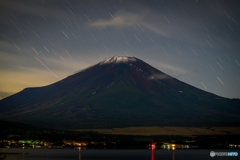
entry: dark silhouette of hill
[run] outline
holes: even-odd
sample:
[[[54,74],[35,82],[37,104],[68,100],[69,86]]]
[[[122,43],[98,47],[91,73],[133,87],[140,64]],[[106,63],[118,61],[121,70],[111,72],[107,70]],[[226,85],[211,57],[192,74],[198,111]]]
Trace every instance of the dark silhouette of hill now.
[[[235,126],[240,125],[240,100],[224,98],[197,88],[180,81],[160,71],[141,60],[134,57],[126,57],[114,56],[102,61],[97,64],[90,67],[53,84],[43,87],[31,88],[27,88],[16,94],[8,97],[0,101],[0,119],[41,125],[49,127],[69,129],[92,128],[134,127],[141,126]]]

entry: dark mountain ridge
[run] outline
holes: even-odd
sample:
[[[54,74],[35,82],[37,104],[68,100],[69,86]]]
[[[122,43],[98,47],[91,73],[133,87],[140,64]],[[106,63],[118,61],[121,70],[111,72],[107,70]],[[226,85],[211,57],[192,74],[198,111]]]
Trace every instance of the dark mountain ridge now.
[[[4,99],[0,101],[0,119],[36,124],[57,128],[70,128],[74,129],[85,128],[102,128],[125,127],[148,126],[235,126],[240,125],[240,100],[224,98],[197,88],[180,81],[160,71],[141,60],[134,57],[127,57],[115,56],[106,59],[96,64],[53,84],[43,87],[31,88],[27,88],[20,92]]]

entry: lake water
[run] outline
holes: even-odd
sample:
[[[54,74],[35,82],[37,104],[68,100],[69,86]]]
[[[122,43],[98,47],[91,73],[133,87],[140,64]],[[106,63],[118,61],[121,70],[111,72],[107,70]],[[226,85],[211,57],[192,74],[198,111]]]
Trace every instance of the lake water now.
[[[31,149],[9,148],[11,149],[4,148],[0,149],[1,152],[16,153],[21,153],[19,154],[8,154],[4,160],[207,160],[211,160],[215,159],[220,160],[224,159],[231,160],[240,159],[239,155],[230,157],[230,156],[221,156],[210,157],[210,151],[219,152],[236,152],[240,153],[240,150],[227,150],[229,149],[224,150],[204,149],[169,150],[155,149],[156,150],[138,149],[80,149],[82,150],[76,149]]]

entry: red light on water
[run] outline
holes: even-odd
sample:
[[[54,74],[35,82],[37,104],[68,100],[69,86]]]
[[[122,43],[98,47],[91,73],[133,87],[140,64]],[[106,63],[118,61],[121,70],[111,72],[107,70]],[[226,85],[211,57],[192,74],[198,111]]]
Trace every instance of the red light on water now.
[[[154,149],[152,147],[152,155],[151,160],[154,160]]]

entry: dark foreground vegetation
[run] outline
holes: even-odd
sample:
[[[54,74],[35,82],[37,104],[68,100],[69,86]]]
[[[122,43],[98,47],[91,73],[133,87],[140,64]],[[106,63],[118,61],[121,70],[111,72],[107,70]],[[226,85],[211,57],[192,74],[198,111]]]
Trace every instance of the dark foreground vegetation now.
[[[169,149],[173,147],[176,148],[240,148],[240,135],[218,135],[176,136],[145,136],[123,135],[114,135],[100,134],[96,132],[80,132],[63,130],[59,130],[38,126],[20,123],[5,121],[1,120],[0,145],[1,149],[3,147],[16,147],[47,148],[74,148],[78,147],[87,148],[150,148],[153,144],[155,148],[162,148]]]

